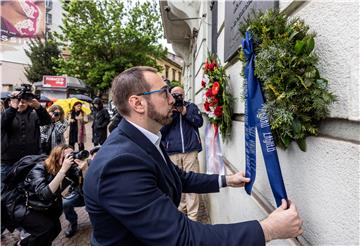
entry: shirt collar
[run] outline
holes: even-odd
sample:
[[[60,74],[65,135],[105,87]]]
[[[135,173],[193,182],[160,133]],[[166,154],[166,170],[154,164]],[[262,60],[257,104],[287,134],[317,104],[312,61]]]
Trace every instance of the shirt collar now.
[[[160,131],[156,134],[153,133],[138,125],[128,120],[127,121],[135,127],[145,135],[157,148],[158,146],[159,148],[162,135],[161,135]]]

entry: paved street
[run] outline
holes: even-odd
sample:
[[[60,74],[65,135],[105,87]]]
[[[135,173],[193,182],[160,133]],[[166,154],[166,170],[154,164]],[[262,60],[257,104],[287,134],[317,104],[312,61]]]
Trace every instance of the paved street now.
[[[54,246],[66,246],[70,245],[79,246],[89,245],[90,236],[91,232],[91,224],[87,213],[84,207],[79,208],[75,208],[78,215],[78,219],[79,229],[78,233],[70,239],[65,237],[64,231],[61,232],[53,243]],[[210,223],[208,215],[207,204],[207,195],[202,195],[200,201],[199,220],[204,223]],[[6,246],[12,246],[15,242],[19,240],[20,236],[18,232],[11,233],[5,230],[4,236],[1,240],[1,245]],[[86,124],[87,136],[87,141],[85,144],[85,148],[89,150],[93,146],[91,142],[91,123]],[[68,224],[63,214],[60,218],[63,230],[67,228]],[[66,131],[65,136],[67,142],[68,134]]]

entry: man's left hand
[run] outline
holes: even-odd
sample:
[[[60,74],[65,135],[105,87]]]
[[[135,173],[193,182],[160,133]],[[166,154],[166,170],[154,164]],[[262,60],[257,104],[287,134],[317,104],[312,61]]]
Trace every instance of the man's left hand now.
[[[226,176],[226,180],[227,186],[234,187],[241,187],[245,186],[246,183],[250,182],[250,178],[247,178],[245,177],[243,172],[238,172],[232,175]]]
[[[35,99],[33,99],[29,101],[29,106],[34,107],[32,108],[39,109],[41,107],[40,103]]]

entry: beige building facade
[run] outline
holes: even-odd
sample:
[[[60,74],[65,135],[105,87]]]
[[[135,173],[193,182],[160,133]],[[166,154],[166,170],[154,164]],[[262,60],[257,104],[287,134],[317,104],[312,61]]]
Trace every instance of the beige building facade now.
[[[307,137],[307,152],[301,152],[294,142],[287,150],[277,149],[283,176],[289,199],[295,202],[303,221],[304,234],[296,239],[274,241],[268,245],[359,245],[359,189],[360,167],[360,110],[359,95],[360,91],[359,64],[359,28],[360,4],[358,0],[337,1],[333,0],[311,1],[280,0],[276,1],[280,11],[291,17],[300,17],[317,34],[315,51],[319,57],[318,68],[322,76],[328,80],[330,89],[337,97],[337,101],[330,107],[330,117],[321,123],[319,137]],[[227,35],[225,31],[229,17],[226,13],[227,5],[253,4],[262,1],[227,1],[223,0],[213,1],[185,1],[169,0],[159,1],[165,36],[175,52],[184,59],[184,69],[183,73],[185,90],[189,92],[186,97],[203,109],[203,93],[195,94],[201,87],[203,76],[203,65],[209,51],[216,52],[229,77],[231,91],[235,99],[232,133],[230,141],[222,144],[222,154],[226,162],[226,170],[228,174],[245,169],[244,108],[244,102],[241,96],[243,91],[242,62],[239,61],[236,51],[232,57],[227,56]],[[257,151],[257,177],[251,197],[242,189],[224,189],[219,193],[209,195],[210,206],[209,211],[212,223],[229,223],[250,220],[261,220],[274,210],[274,200],[269,184],[261,151]],[[200,154],[201,170],[204,170],[204,150]],[[205,126],[200,129],[203,141],[205,134]],[[257,150],[260,146],[257,139]],[[204,114],[204,121],[208,120]]]

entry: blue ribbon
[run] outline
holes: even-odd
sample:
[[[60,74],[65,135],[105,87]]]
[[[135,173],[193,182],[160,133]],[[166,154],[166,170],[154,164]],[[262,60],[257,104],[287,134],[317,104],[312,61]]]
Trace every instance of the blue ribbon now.
[[[245,185],[246,192],[250,195],[256,176],[256,141],[255,126],[257,129],[258,135],[261,146],[269,181],[277,206],[281,206],[281,199],[287,199],[287,195],[281,172],[275,142],[271,133],[271,129],[267,115],[263,108],[264,100],[259,80],[254,76],[254,64],[255,54],[253,48],[251,33],[246,32],[245,39],[242,40],[242,47],[247,61],[245,69],[246,84],[245,89],[245,136],[246,166],[246,177],[250,177],[251,181]]]

